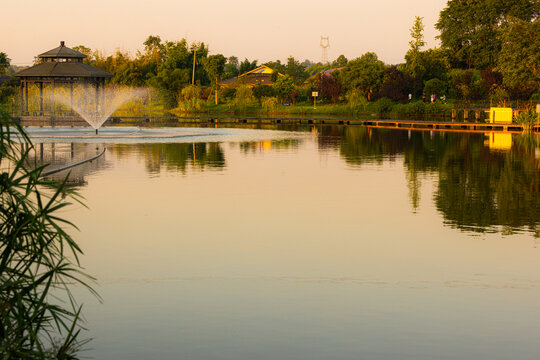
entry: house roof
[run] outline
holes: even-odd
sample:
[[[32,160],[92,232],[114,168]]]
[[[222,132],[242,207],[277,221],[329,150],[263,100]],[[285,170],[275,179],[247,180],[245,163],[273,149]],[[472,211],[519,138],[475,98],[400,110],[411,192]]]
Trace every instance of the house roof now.
[[[265,65],[262,65],[254,69],[243,74],[239,75],[239,77],[243,77],[248,75],[261,74],[271,74],[275,71],[273,69]]]
[[[224,86],[232,85],[237,84],[243,84],[248,86],[265,85],[273,85],[272,74],[262,73],[260,74],[251,74],[248,76],[242,76],[231,78],[220,82],[219,85]]]
[[[337,71],[339,71],[343,69],[343,67],[338,67],[340,68],[333,68],[321,71],[324,75],[329,76],[332,72]]]
[[[266,65],[262,65],[252,70],[242,74],[237,77],[230,78],[220,82],[219,85],[225,86],[232,85],[238,83],[244,84],[248,86],[265,85],[273,85],[272,76],[274,70]],[[283,74],[278,73],[279,77]]]

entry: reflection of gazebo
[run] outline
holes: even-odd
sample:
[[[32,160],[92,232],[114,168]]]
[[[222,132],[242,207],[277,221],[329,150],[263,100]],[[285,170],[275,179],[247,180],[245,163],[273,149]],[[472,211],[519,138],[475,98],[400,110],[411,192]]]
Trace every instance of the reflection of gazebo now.
[[[91,89],[95,89],[95,102],[96,112],[100,110],[105,100],[105,79],[113,76],[109,73],[83,63],[83,59],[87,56],[65,46],[62,40],[60,46],[44,53],[38,56],[39,63],[31,67],[18,72],[14,76],[21,78],[20,96],[21,110],[21,118],[33,119],[49,117],[52,121],[59,116],[72,115],[74,86],[78,84],[83,84],[85,94]],[[62,113],[58,113],[55,98],[55,88],[59,86],[65,86],[69,84],[70,94],[70,110],[68,114]],[[29,87],[36,84],[39,88],[39,110],[33,109],[29,109]],[[44,109],[44,86],[50,87],[50,105],[48,109]]]

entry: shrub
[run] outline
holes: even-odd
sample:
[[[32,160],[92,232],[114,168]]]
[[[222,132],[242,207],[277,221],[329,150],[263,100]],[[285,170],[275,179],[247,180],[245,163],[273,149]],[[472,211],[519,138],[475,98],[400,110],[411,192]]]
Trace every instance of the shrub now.
[[[241,85],[236,89],[235,100],[235,104],[239,106],[244,108],[252,102],[253,98],[253,93],[251,88],[245,85]]]
[[[538,122],[538,115],[537,113],[530,110],[526,111],[524,111],[519,113],[514,119],[516,123],[523,125],[523,129],[526,131],[530,131],[534,125]]]
[[[271,97],[275,96],[274,88],[272,86],[268,85],[258,85],[253,88],[253,96],[259,100],[259,101],[264,97]]]
[[[355,88],[351,90],[346,94],[346,98],[350,107],[353,107],[366,106],[368,103],[367,99],[365,98],[360,90]]]
[[[182,89],[178,102],[178,109],[181,111],[198,111],[206,107],[206,103],[201,99],[202,89],[195,85],[188,85]]]
[[[338,101],[338,100],[341,95],[343,90],[341,84],[337,78],[329,74],[325,75],[324,73],[319,73],[319,82],[320,96],[322,99],[334,102]]]
[[[401,104],[399,103],[395,105],[393,109],[393,112],[397,114],[402,114],[407,115],[405,114],[410,114],[410,106],[407,105],[409,104]]]
[[[278,103],[278,99],[275,97],[263,97],[261,103],[262,107],[267,111],[269,111],[273,110]]]
[[[436,103],[430,103],[425,106],[425,113],[428,114],[442,114],[445,112],[445,108],[446,108],[443,104],[439,102],[434,102]]]
[[[480,71],[476,70],[468,70],[454,69],[450,71],[451,83],[451,97],[466,100],[478,100],[481,96],[481,90],[482,80]]]
[[[426,110],[427,106],[424,102],[420,101],[415,102],[406,104],[398,104],[394,105],[393,110],[394,113],[400,114],[421,115],[426,113]],[[443,105],[435,103],[437,104],[433,104],[433,105],[442,106]]]
[[[195,99],[197,100],[185,101],[179,101],[177,109],[182,112],[187,112],[200,111],[206,109],[208,105],[206,104],[208,103],[201,99]]]
[[[436,94],[438,98],[447,92],[447,86],[446,82],[436,78],[434,78],[427,81],[426,82],[424,88],[424,94],[425,92],[428,96],[432,94]]]
[[[391,112],[394,105],[394,103],[389,99],[384,97],[379,99],[374,103],[377,112],[381,114],[383,113],[387,113]]]
[[[495,85],[491,88],[490,93],[490,100],[498,104],[502,104],[505,100],[509,100],[509,96],[508,92],[504,89],[504,87],[497,85]]]
[[[409,105],[411,109],[410,112],[412,114],[424,114],[426,111],[426,104],[422,101],[418,101],[414,102],[409,104]]]
[[[219,92],[219,95],[222,99],[226,101],[234,98],[236,94],[236,88],[232,87],[224,87],[226,88],[222,88]]]
[[[187,101],[191,101],[195,100],[200,99],[201,93],[201,88],[195,85],[187,85],[189,86],[184,87],[181,92],[182,100]]]

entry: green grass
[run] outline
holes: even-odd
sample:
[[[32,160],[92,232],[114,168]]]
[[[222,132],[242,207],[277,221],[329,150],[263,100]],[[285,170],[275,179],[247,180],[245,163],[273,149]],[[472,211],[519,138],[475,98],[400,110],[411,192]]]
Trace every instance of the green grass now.
[[[421,102],[409,104],[398,104],[386,101],[383,105],[380,101],[378,102],[371,102],[366,105],[352,107],[345,103],[318,103],[315,109],[313,103],[299,103],[287,106],[280,104],[269,110],[264,108],[257,103],[253,103],[247,106],[241,106],[229,104],[207,104],[199,110],[195,111],[183,111],[179,109],[174,109],[170,112],[177,116],[182,116],[198,114],[213,115],[241,115],[274,116],[348,116],[371,115],[389,114],[398,115],[422,115],[450,113],[453,104],[444,104],[440,103],[430,104],[426,104]]]

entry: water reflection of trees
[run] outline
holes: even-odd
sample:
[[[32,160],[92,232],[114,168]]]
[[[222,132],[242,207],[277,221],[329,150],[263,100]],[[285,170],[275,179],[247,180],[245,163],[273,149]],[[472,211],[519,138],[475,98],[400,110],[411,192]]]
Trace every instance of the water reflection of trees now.
[[[539,190],[540,158],[540,143],[538,135],[514,135],[512,145],[509,151],[494,151],[485,146],[485,135],[476,133],[439,133],[384,130],[359,127],[344,128],[340,146],[340,153],[346,162],[356,166],[372,162],[379,163],[386,159],[395,159],[395,155],[401,154],[406,168],[410,200],[414,210],[418,207],[422,173],[438,174],[438,182],[434,200],[436,207],[443,215],[447,223],[458,228],[477,232],[496,231],[495,226],[502,226],[503,232],[510,233],[519,228],[528,228],[539,235],[540,209]]]
[[[284,139],[280,140],[269,140],[252,142],[240,142],[239,145],[241,152],[245,153],[254,153],[267,151],[272,150],[284,150],[292,148],[293,149],[297,149],[301,142],[296,139]]]
[[[133,153],[133,149],[144,158],[148,173],[159,173],[163,170],[171,172],[177,172],[186,173],[188,168],[201,170],[222,169],[226,167],[226,162],[224,153],[220,143],[153,143],[149,144],[119,144],[112,146],[111,150],[120,158],[125,157]]]
[[[339,147],[339,150],[345,161],[351,165],[362,165],[368,163],[376,163],[380,164],[385,159],[393,161],[397,155],[403,152],[407,143],[407,132],[396,132],[382,131],[365,127],[342,127],[342,140]]]

